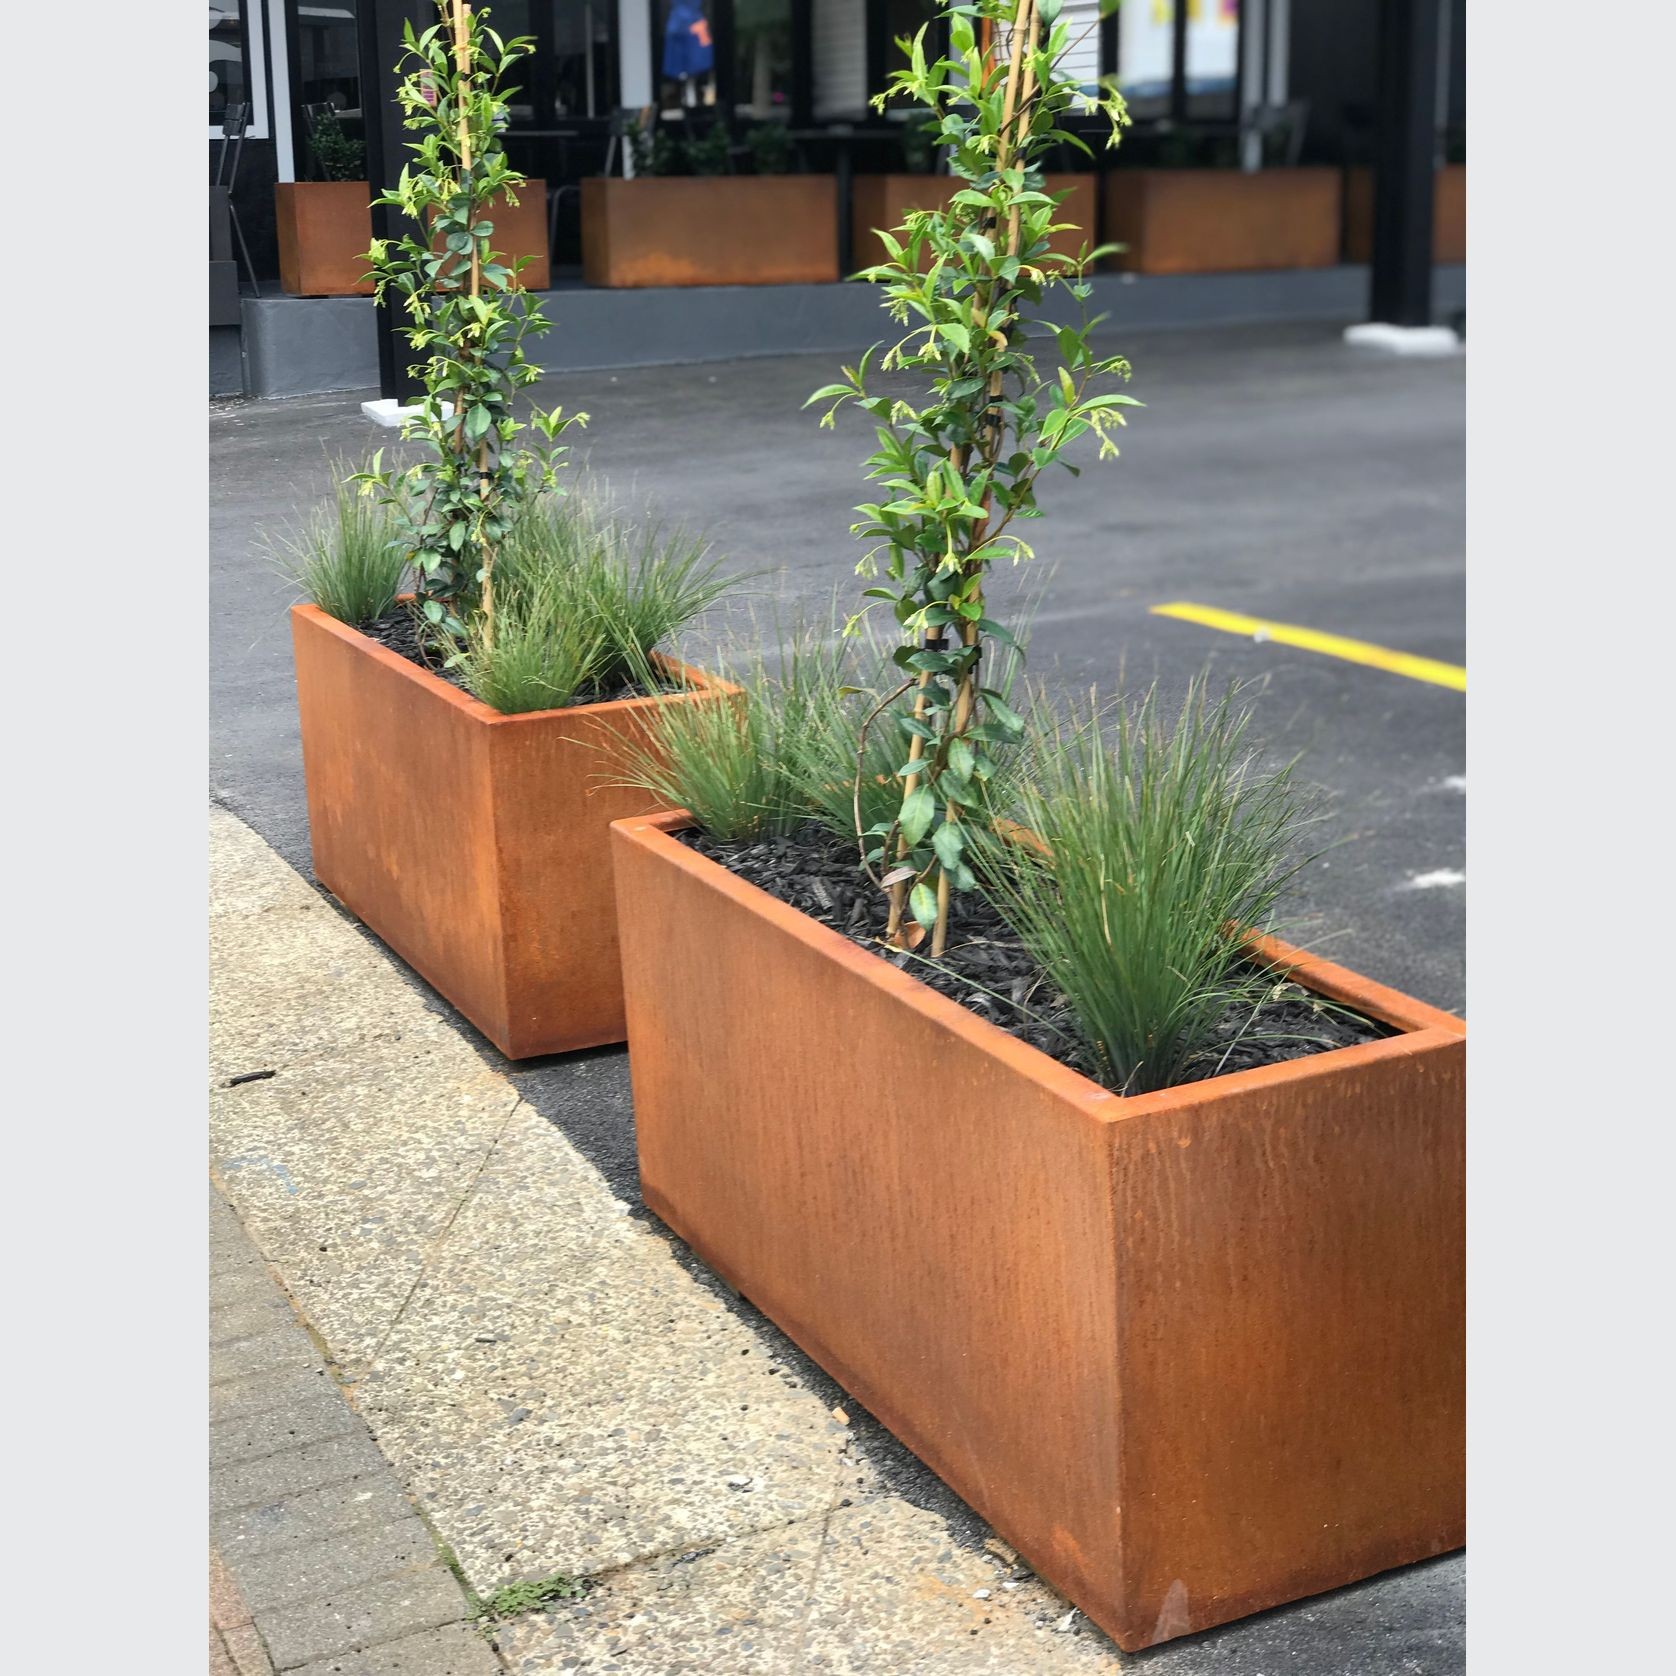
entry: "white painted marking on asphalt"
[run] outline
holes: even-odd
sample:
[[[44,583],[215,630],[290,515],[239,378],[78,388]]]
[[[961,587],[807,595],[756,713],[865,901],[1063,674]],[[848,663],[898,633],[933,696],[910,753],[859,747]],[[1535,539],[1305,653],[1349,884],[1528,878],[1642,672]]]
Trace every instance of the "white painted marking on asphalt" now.
[[[1408,882],[1408,888],[1417,889],[1426,889],[1457,886],[1465,883],[1466,875],[1461,871],[1445,868],[1411,876]]]

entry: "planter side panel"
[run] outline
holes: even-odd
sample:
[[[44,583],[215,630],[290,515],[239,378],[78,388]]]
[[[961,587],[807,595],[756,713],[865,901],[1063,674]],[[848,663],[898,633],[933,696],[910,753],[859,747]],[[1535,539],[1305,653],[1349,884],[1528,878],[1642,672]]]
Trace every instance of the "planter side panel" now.
[[[371,653],[368,644],[308,605],[291,612],[314,872],[319,880],[348,909],[494,1040],[504,1037],[506,999],[486,728],[480,719]]]
[[[611,784],[625,775],[628,743],[645,739],[643,707],[612,705],[595,715],[586,708],[529,719],[507,718],[494,724],[490,744],[507,992],[505,1052],[515,1059],[624,1041],[623,992],[609,838],[611,821],[652,812],[660,806],[642,790]],[[662,702],[723,702],[718,694]]]
[[[832,176],[793,175],[758,177],[591,179],[583,182],[584,272],[589,284],[610,287],[780,284],[830,282],[838,279],[835,184]]]
[[[281,285],[288,294],[302,296],[370,295],[375,288],[365,277],[369,268],[366,256],[372,240],[371,189],[366,181],[277,183],[274,190]]]
[[[1083,1598],[1115,1599],[1118,1579],[1114,1273],[1109,1128],[1083,1108],[972,1052],[948,1030],[778,925],[755,893],[712,864],[694,873],[658,849],[673,842],[633,825],[613,832],[643,1197],[707,1262],[787,1332],[1059,1586]]]
[[[1115,1164],[1125,1424],[1126,1647],[1147,1645],[1461,1546],[1464,1532],[1464,1040],[1427,1030],[1405,1051],[1320,1076],[1276,1079],[1226,1098],[1120,1124]]]
[[[1326,268],[1337,264],[1341,239],[1342,175],[1333,168],[1272,169],[1251,174],[1235,170],[1115,170],[1107,178],[1106,237],[1130,247],[1109,260],[1112,265],[1135,272],[1157,274]]]

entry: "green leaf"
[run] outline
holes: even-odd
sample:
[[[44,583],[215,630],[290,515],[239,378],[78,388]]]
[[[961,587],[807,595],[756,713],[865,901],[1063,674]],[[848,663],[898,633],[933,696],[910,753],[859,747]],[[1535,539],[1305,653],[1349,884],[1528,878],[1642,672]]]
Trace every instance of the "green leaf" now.
[[[951,872],[960,865],[964,846],[964,831],[959,822],[945,821],[935,832],[932,839],[932,847],[940,863]]]
[[[898,822],[903,840],[911,849],[919,844],[929,829],[936,813],[935,799],[929,787],[920,784],[904,799]]]
[[[915,885],[910,893],[909,902],[910,911],[915,919],[923,928],[930,930],[935,926],[937,918],[937,895],[925,882]]]
[[[987,708],[990,716],[1009,736],[1015,738],[1023,733],[1025,724],[1023,718],[1000,698],[986,690],[985,696]]]

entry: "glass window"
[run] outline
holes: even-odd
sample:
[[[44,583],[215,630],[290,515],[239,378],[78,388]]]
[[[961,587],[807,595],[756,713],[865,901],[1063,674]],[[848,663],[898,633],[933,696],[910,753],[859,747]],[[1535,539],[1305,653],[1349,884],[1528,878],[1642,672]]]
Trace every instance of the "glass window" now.
[[[356,13],[357,0],[306,0],[296,7],[296,80],[298,101],[306,105],[331,104],[341,118],[359,119],[361,112],[358,40]]]
[[[774,118],[789,119],[791,98],[791,0],[734,0],[734,102],[737,113],[760,120]]]
[[[1118,10],[1116,75],[1132,116],[1144,120],[1170,115],[1174,60],[1176,0],[1130,0]],[[1185,95],[1190,118],[1231,118],[1237,107],[1238,48],[1240,21],[1239,0],[1186,0]]]
[[[606,118],[616,104],[615,23],[618,0],[553,0],[553,40],[556,116]]]
[[[507,105],[509,122],[523,126],[535,125],[551,114],[540,109],[538,90],[546,68],[537,62],[542,50],[538,40],[532,57],[519,60],[507,73],[512,90]],[[486,24],[504,40],[537,36],[533,0],[492,0]]]
[[[247,37],[242,5],[236,0],[224,0],[223,4],[209,6],[209,125],[219,131],[228,105],[251,101],[248,70]]]
[[[1239,20],[1239,0],[1188,0],[1188,15],[1185,72],[1188,113],[1194,118],[1231,118],[1237,107]]]
[[[716,87],[713,18],[713,0],[658,0],[658,39],[653,43],[660,94],[659,105],[666,115],[676,115],[683,108],[716,103]]]
[[[1116,70],[1118,83],[1133,117],[1141,118],[1165,115],[1168,111],[1172,79],[1175,0],[1142,0],[1118,8],[1118,54]]]

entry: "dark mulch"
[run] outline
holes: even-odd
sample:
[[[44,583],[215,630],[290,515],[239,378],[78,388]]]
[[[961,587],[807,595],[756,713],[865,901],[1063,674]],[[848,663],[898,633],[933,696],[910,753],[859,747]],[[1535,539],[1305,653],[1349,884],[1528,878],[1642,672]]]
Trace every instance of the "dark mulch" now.
[[[463,691],[467,690],[457,668],[444,667],[443,660],[427,647],[422,636],[418,614],[405,605],[398,605],[377,620],[357,625],[358,632]],[[603,688],[584,689],[559,709],[652,695],[640,682],[624,679]]]
[[[883,959],[887,958],[946,996],[1085,1075],[1097,1077],[1093,1057],[1078,1041],[1069,1005],[994,906],[974,892],[961,896],[950,946],[939,963],[917,952],[886,954],[880,942],[887,922],[888,901],[860,870],[856,849],[811,823],[786,836],[726,845],[697,830],[679,833],[680,841]],[[1385,1027],[1342,1009],[1327,1011],[1302,987],[1288,984],[1261,1007],[1255,1022],[1249,1007],[1232,1007],[1219,1026],[1216,1060],[1227,1054],[1218,1075],[1373,1040],[1390,1033]],[[1306,1037],[1310,1040],[1271,1040],[1277,1035]]]

